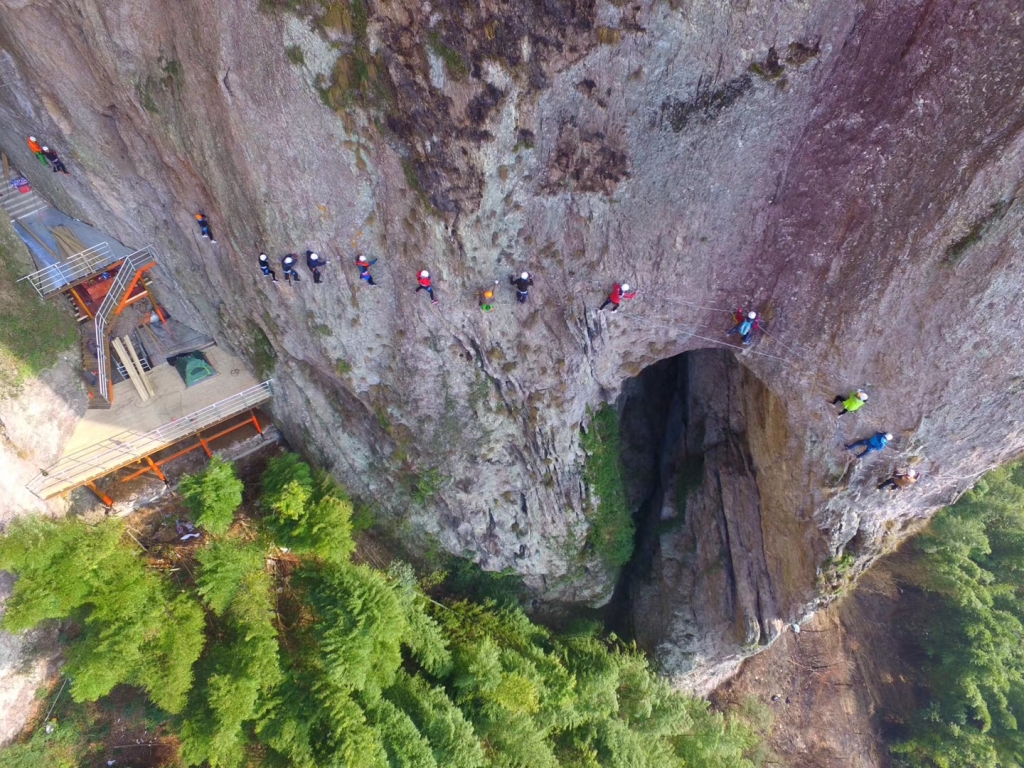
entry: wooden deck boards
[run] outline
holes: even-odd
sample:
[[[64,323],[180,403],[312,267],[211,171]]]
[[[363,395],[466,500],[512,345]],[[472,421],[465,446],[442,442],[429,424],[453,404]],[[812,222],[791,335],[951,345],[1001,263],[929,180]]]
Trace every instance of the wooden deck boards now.
[[[260,383],[250,375],[241,360],[215,346],[203,351],[218,374],[187,389],[176,369],[166,363],[156,366],[148,375],[157,395],[144,403],[129,380],[114,385],[113,407],[108,410],[89,410],[79,424],[66,445],[63,456],[72,454],[127,431],[142,435],[181,417],[195,412]]]

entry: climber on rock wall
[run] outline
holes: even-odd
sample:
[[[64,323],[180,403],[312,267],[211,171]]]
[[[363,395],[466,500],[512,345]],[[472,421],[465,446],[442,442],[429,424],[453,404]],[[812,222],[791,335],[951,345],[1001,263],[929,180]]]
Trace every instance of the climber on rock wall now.
[[[737,324],[727,332],[727,336],[738,333],[741,336],[743,345],[751,344],[754,332],[762,330],[762,325],[761,320],[757,313],[753,311],[746,312],[741,308],[734,313],[734,320]]]
[[[625,299],[633,300],[637,295],[637,291],[630,292],[630,286],[626,283],[621,284],[615,283],[611,292],[607,297],[603,304],[599,307],[599,311],[603,309],[610,304],[613,305],[613,312],[618,311],[621,301]]]
[[[28,136],[27,142],[30,149],[40,162],[44,165],[48,164],[46,157],[43,153],[41,146],[38,143],[36,137],[32,136]]]
[[[288,253],[282,259],[283,275],[287,283],[293,280],[297,282],[300,281],[299,276],[294,267],[298,257],[296,253]]]
[[[194,214],[201,231],[201,236],[211,241],[211,244],[216,244],[217,241],[213,238],[209,222],[205,214],[201,213]]]
[[[842,403],[843,407],[837,415],[841,416],[847,413],[855,412],[865,405],[868,399],[868,394],[864,391],[859,389],[852,392],[847,396],[838,395],[832,402],[833,405]]]
[[[325,268],[327,264],[326,260],[321,259],[318,254],[311,250],[306,250],[306,263],[313,276],[314,285],[322,282],[322,275],[321,270]]]
[[[855,454],[855,458],[860,459],[871,453],[882,451],[893,438],[892,433],[883,433],[879,432],[866,439],[857,441],[846,446],[846,449],[852,451],[859,447],[865,447],[865,450],[859,454]]]
[[[492,288],[488,288],[481,292],[479,305],[481,310],[485,312],[492,311],[495,305],[495,290]],[[495,282],[495,286],[499,285],[497,279]]]
[[[918,481],[920,474],[916,469],[903,469],[897,468],[890,478],[881,483],[877,486],[878,490],[888,489],[896,491],[913,485]]]
[[[418,274],[418,282],[419,284],[415,291],[426,290],[433,304],[439,304],[434,295],[432,284],[429,272],[426,270],[421,270]]]
[[[272,282],[277,283],[276,273],[269,267],[269,262],[267,254],[260,252],[258,259],[259,265],[263,275],[272,277]]]
[[[518,303],[526,303],[528,296],[529,287],[534,284],[532,277],[528,272],[524,271],[518,277],[514,275],[509,277],[510,284],[515,285],[517,294],[516,297]]]
[[[44,156],[51,164],[53,172],[59,172],[70,175],[59,156],[55,151],[44,145],[41,149]]]
[[[377,259],[367,260],[365,256],[357,253],[355,260],[355,262],[359,270],[360,279],[364,280],[371,286],[377,286],[373,278],[369,271],[369,268],[376,263]]]

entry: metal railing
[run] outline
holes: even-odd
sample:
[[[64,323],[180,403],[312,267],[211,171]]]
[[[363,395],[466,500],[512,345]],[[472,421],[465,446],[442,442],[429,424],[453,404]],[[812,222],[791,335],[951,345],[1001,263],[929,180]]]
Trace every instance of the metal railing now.
[[[147,456],[180,440],[266,401],[273,396],[271,379],[192,413],[178,418],[147,433],[139,434],[128,430],[61,459],[52,467],[32,479],[27,487],[33,494],[44,499],[80,485]]]
[[[66,261],[50,265],[23,277],[18,282],[28,280],[37,291],[41,297],[45,297],[66,287],[101,272],[104,268],[113,264],[116,260],[108,244],[104,242],[80,252]]]
[[[137,331],[129,335],[133,349],[135,349],[140,362],[142,371],[147,372],[152,370],[149,357],[145,349],[144,345],[138,342]],[[113,359],[115,367],[122,380],[129,380],[129,375],[123,363],[115,357]]]
[[[125,293],[133,283],[138,272],[145,267],[156,262],[156,257],[150,245],[131,254],[124,259],[110,289],[95,316],[95,337],[97,350],[96,354],[98,365],[97,397],[102,397],[104,401],[110,402],[110,392],[108,338],[107,323],[110,318],[119,308]]]

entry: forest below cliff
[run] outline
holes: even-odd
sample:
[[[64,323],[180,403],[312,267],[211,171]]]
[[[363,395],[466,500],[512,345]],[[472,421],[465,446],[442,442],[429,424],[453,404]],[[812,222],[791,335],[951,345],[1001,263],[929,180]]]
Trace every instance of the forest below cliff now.
[[[338,485],[290,452],[270,460],[259,484],[258,501],[242,509],[245,489],[231,464],[215,459],[202,473],[182,479],[180,495],[204,537],[198,546],[178,547],[143,541],[131,522],[27,519],[15,521],[0,544],[0,567],[19,576],[2,621],[5,630],[22,631],[48,621],[61,623],[66,655],[62,684],[49,692],[55,706],[67,686],[62,707],[54,706],[22,741],[0,752],[0,763],[11,768],[59,768],[90,764],[116,752],[103,733],[104,710],[130,719],[130,700],[150,727],[139,755],[149,765],[410,767],[703,766],[752,766],[760,762],[757,735],[739,719],[711,712],[706,702],[673,692],[635,648],[583,620],[557,633],[529,620],[498,576],[466,578],[466,565],[420,574],[396,559],[384,571],[353,561],[353,504]]]

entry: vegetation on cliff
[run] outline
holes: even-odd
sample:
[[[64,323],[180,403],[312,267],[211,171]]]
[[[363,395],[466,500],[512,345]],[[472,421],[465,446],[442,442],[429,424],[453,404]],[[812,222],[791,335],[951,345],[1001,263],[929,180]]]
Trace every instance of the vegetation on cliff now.
[[[24,246],[8,222],[0,222],[0,396],[9,396],[17,393],[23,381],[55,363],[59,353],[72,347],[77,339],[75,324],[70,314],[51,302],[41,300],[28,282],[16,282],[26,273],[32,271],[32,261]]]
[[[901,765],[917,768],[992,768],[1024,763],[1024,735],[1019,726],[1024,717],[1024,596],[1024,465],[1017,464],[989,473],[956,504],[941,511],[915,543],[917,557],[903,570],[908,582],[924,591],[924,598],[909,618],[915,625],[917,638],[924,653],[928,701],[908,725],[909,737],[891,748]]]
[[[92,526],[77,520],[25,519],[14,524],[0,546],[0,566],[19,575],[2,626],[19,631],[49,619],[68,619],[67,673],[73,700],[92,702],[123,684],[144,689],[153,703],[174,716],[163,723],[178,736],[181,764],[221,767],[248,765],[474,767],[753,766],[747,756],[756,739],[744,726],[709,711],[707,703],[672,692],[635,648],[587,627],[557,634],[534,623],[516,606],[465,600],[451,594],[428,594],[409,565],[397,561],[386,573],[352,561],[351,505],[341,488],[291,454],[272,460],[262,480],[262,518],[239,520],[195,551],[191,567],[171,568],[143,550],[118,519]],[[48,734],[42,729],[0,756],[21,767],[67,765],[90,752],[88,718],[78,718]],[[203,498],[221,510],[235,504],[232,466],[218,463],[187,483],[192,512],[201,518]]]
[[[635,524],[627,502],[621,455],[621,438],[618,414],[611,406],[604,404],[592,417],[589,428],[583,433],[581,442],[587,453],[584,475],[589,489],[590,520],[591,526],[588,542],[603,562],[612,569],[627,564],[634,550]]]

